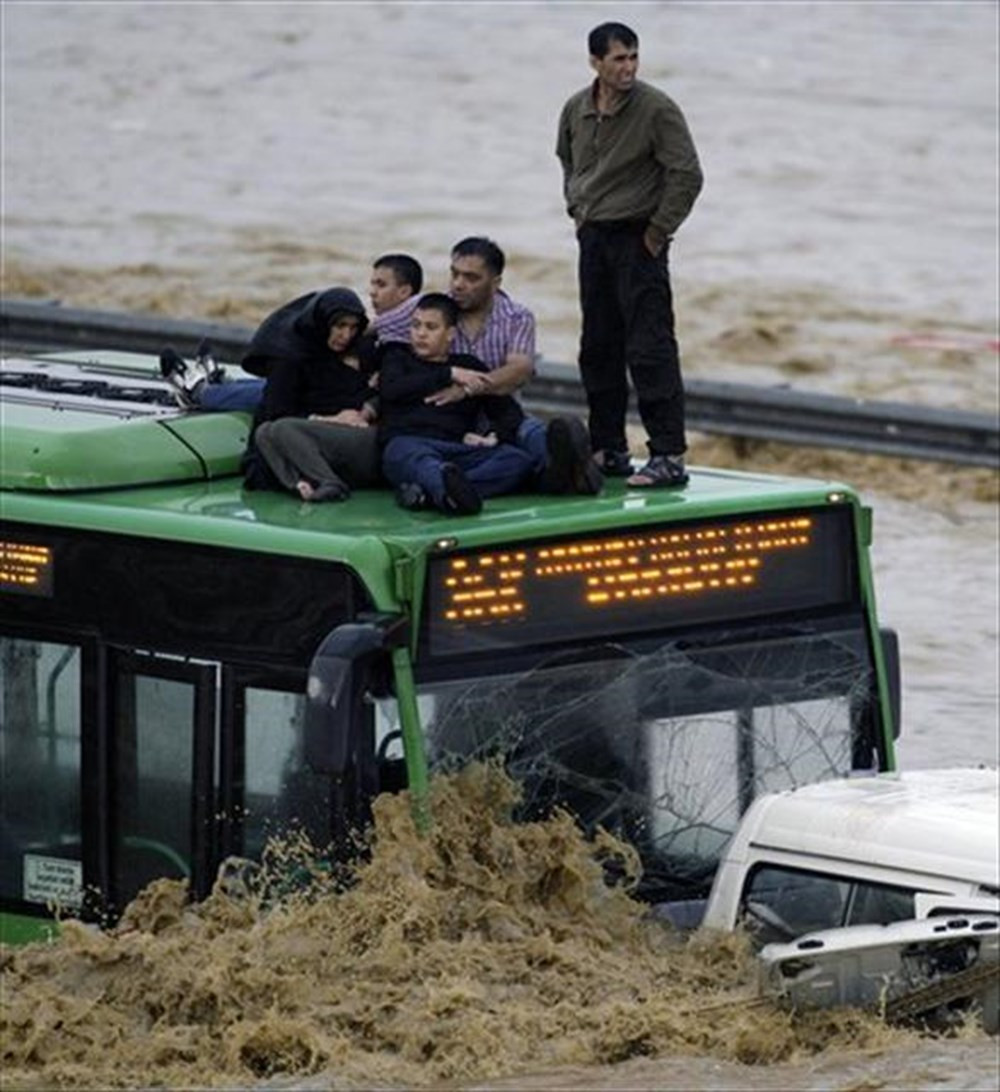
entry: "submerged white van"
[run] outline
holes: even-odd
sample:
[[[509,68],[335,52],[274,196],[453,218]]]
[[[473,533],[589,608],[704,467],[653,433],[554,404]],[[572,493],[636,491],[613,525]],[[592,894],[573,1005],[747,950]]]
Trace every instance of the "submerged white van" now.
[[[728,931],[743,923],[761,944],[787,942],[807,933],[850,925],[876,925],[939,914],[1000,912],[1000,812],[998,808],[999,770],[982,768],[909,771],[825,782],[760,797],[751,805],[725,850],[700,925]]]

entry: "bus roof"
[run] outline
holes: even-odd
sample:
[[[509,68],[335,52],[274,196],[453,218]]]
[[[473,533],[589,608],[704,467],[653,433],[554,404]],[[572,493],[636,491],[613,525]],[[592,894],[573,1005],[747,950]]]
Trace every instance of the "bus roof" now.
[[[446,538],[450,546],[475,546],[630,525],[639,526],[856,499],[852,491],[840,483],[715,469],[692,469],[689,486],[679,490],[628,489],[621,480],[609,480],[600,497],[548,497],[528,493],[490,499],[479,516],[455,519],[430,511],[409,513],[396,506],[390,490],[358,490],[346,504],[305,504],[289,494],[246,491],[238,474],[250,422],[246,414],[185,412],[176,407],[154,357],[142,354],[66,352],[3,361],[3,458],[0,464],[0,504],[5,518],[29,522],[325,558],[337,556],[347,561],[372,539],[394,544],[405,553],[421,551]]]
[[[178,407],[154,357],[136,354],[71,352],[40,357],[7,358],[0,367],[0,395],[3,411],[3,459],[0,465],[0,486],[5,489],[39,490],[49,492],[122,487],[148,484],[209,479],[236,473],[249,431],[245,415],[185,413]]]

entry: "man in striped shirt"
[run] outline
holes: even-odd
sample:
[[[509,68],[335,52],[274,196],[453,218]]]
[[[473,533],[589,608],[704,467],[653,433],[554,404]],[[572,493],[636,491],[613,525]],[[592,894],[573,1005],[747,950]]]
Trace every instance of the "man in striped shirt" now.
[[[487,372],[464,374],[462,383],[453,383],[426,396],[429,405],[444,406],[468,397],[487,395],[514,395],[533,376],[535,355],[535,317],[529,309],[514,301],[501,287],[506,255],[493,240],[475,235],[458,241],[451,250],[449,294],[458,307],[459,320],[454,332],[450,351],[476,357],[486,365]],[[550,459],[574,466],[570,491],[594,496],[603,487],[603,475],[593,459],[585,426],[572,419],[566,426],[571,458],[556,454],[551,448],[549,431],[544,421],[526,414],[511,442],[533,456],[549,448]],[[409,323],[418,300],[404,300],[390,315],[378,316],[374,319],[380,345],[392,341],[409,341]]]
[[[500,287],[505,266],[505,255],[499,246],[487,237],[463,238],[452,247],[450,270],[450,294],[458,306],[459,319],[453,343],[453,352],[472,354],[484,363],[489,371],[474,375],[463,386],[453,385],[431,396],[428,401],[440,405],[468,395],[514,395],[535,374],[535,317],[529,309],[516,302]],[[572,491],[592,495],[601,491],[604,476],[594,461],[585,427],[572,420],[570,428],[575,472]],[[544,421],[526,414],[518,430],[514,445],[530,453],[545,446],[548,433]]]
[[[456,243],[451,252],[450,293],[461,313],[452,351],[477,356],[490,370],[473,394],[510,394],[522,386],[534,375],[535,341],[535,320],[531,311],[515,301],[500,288],[506,258],[498,245],[486,237],[468,237]],[[370,294],[376,314],[373,323],[379,342],[409,342],[411,317],[416,307],[419,285],[409,297],[394,297],[391,306],[381,309],[390,298],[386,272],[381,266],[388,258],[384,257],[374,264]],[[464,389],[456,388],[447,394],[441,392],[442,400],[454,400],[464,396]]]
[[[522,387],[534,374],[535,346],[535,319],[530,310],[514,301],[500,288],[506,258],[497,244],[485,237],[467,237],[452,248],[450,272],[451,278],[450,294],[458,306],[460,314],[454,351],[470,353],[483,361],[491,371],[485,378],[489,393],[510,394]]]

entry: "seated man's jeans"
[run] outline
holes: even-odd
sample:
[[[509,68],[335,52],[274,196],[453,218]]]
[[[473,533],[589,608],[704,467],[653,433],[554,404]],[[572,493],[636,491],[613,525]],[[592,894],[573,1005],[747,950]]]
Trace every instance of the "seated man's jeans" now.
[[[526,416],[518,428],[516,440],[516,446],[527,453],[532,457],[534,473],[540,475],[546,468],[548,456],[547,451],[547,425],[536,417]]]
[[[387,480],[394,485],[417,483],[439,508],[444,497],[443,466],[447,463],[456,464],[483,498],[515,492],[531,479],[533,472],[533,459],[525,450],[510,444],[502,443],[492,447],[469,445],[459,442],[403,434],[390,439],[383,452],[382,469]]]

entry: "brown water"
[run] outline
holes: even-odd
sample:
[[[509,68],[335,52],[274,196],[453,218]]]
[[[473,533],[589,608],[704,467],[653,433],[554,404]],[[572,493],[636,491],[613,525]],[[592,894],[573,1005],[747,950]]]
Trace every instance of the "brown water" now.
[[[64,944],[3,956],[3,1089],[203,1086],[304,1088],[453,1087],[492,1089],[988,1089],[1000,1083],[995,1044],[968,1031],[962,1040],[924,1040],[856,1013],[801,1020],[752,1004],[747,957],[738,940],[685,946],[649,926],[623,894],[603,890],[590,852],[565,821],[517,829],[505,823],[506,788],[489,782],[439,784],[447,817],[428,844],[414,842],[402,801],[381,801],[376,853],[352,890],[261,914],[253,902],[220,895],[194,910],[169,883],[150,890],[115,937],[70,927]],[[606,13],[585,4],[69,4],[3,3],[3,294],[61,299],[66,303],[254,324],[279,303],[310,288],[341,281],[364,291],[370,259],[387,248],[413,251],[440,288],[451,242],[468,233],[491,233],[508,252],[507,288],[537,312],[542,353],[571,361],[578,331],[572,234],[562,211],[553,145],[555,115],[565,96],[586,80],[585,32]],[[641,34],[643,73],[683,105],[703,158],[707,187],[672,251],[678,320],[687,375],[997,412],[997,4],[618,4],[613,11]],[[904,687],[903,765],[997,762],[998,481],[995,472],[692,436],[692,462],[828,476],[854,483],[875,509],[874,561],[882,619],[901,633]]]
[[[6,292],[54,294],[70,302],[255,321],[290,295],[338,280],[364,289],[370,259],[387,249],[412,251],[423,261],[432,285],[441,286],[451,243],[467,233],[491,233],[509,253],[508,287],[538,313],[541,351],[552,360],[572,360],[578,334],[573,238],[553,149],[555,121],[564,98],[588,79],[584,37],[597,16],[591,4],[28,3],[10,0],[3,5],[4,193],[3,219]],[[680,331],[688,373],[986,410],[997,409],[997,4],[990,2],[904,3],[695,3],[615,5],[615,16],[633,24],[642,38],[642,75],[678,98],[695,135],[706,176],[705,189],[672,251]]]
[[[475,767],[434,783],[435,828],[427,839],[416,837],[405,796],[378,800],[372,856],[357,872],[355,885],[339,892],[323,873],[310,890],[277,898],[263,885],[231,884],[197,907],[187,906],[180,883],[160,880],[138,898],[111,936],[70,924],[60,945],[32,947],[6,956],[4,971],[4,1089],[241,1086],[263,1082],[266,1087],[551,1087],[558,1070],[573,1066],[593,1082],[628,1060],[678,1055],[687,1060],[645,1067],[662,1078],[677,1065],[705,1073],[705,1058],[728,1067],[791,1065],[804,1072],[844,1052],[926,1049],[914,1033],[887,1027],[875,1016],[847,1010],[792,1014],[754,1000],[751,952],[742,936],[684,939],[646,917],[624,888],[606,887],[600,861],[614,855],[632,865],[630,850],[608,839],[586,844],[568,815],[529,825],[510,822],[515,787],[490,767]],[[963,1048],[985,1045],[971,1026],[963,1032]],[[273,876],[288,877],[288,854],[277,854]]]

